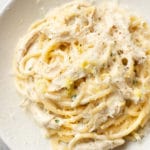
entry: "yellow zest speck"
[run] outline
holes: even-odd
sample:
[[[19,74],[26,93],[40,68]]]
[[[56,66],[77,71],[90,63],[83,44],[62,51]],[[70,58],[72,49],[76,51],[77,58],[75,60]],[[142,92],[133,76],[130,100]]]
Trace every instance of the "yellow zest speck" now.
[[[87,10],[86,14],[89,15],[93,13],[94,13],[95,9],[95,7],[89,7]]]
[[[144,89],[146,90],[150,90],[150,85],[146,84],[145,86],[144,84]]]
[[[142,93],[139,89],[135,89],[134,92],[135,96],[139,98],[141,98],[142,94]]]
[[[40,79],[36,81],[36,85],[35,83],[37,89],[42,93],[46,93],[46,92],[48,88],[49,82],[45,79]]]
[[[97,86],[93,88],[93,91],[96,95],[99,91],[100,93],[100,88]]]
[[[141,19],[135,16],[131,16],[130,18],[130,22],[133,26],[133,24],[138,26],[139,24],[140,26],[141,20]]]
[[[103,73],[101,76],[102,81],[103,80],[110,75],[107,73]]]
[[[135,16],[131,16],[130,19],[130,21],[131,23],[137,21],[139,19]]]
[[[82,54],[83,52],[83,50],[81,46],[79,45],[76,46],[79,53]]]
[[[147,49],[146,52],[147,55],[150,55],[150,49]]]
[[[89,48],[93,48],[95,46],[93,44],[89,44],[88,47]]]
[[[89,62],[85,60],[85,61],[82,62],[81,66],[84,70],[85,67],[86,69],[89,64]]]
[[[69,87],[73,84],[73,80],[72,80],[68,78],[67,80],[66,78],[66,84],[67,88],[71,88]]]

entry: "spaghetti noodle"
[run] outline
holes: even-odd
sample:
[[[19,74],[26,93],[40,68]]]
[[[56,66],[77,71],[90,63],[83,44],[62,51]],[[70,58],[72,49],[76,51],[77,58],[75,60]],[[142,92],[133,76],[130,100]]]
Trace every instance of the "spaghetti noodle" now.
[[[138,137],[138,130],[144,126],[149,118],[150,108],[150,54],[150,28],[143,19],[113,3],[109,3],[103,4],[98,7],[86,2],[79,2],[75,1],[55,9],[48,13],[46,17],[32,25],[26,36],[22,38],[18,44],[15,56],[15,63],[16,83],[18,91],[28,99],[28,103],[26,106],[30,110],[37,122],[45,128],[47,132],[47,137],[51,137],[55,149],[81,150],[84,149],[112,149],[117,146],[122,145],[125,141],[126,137],[136,135],[135,138]]]

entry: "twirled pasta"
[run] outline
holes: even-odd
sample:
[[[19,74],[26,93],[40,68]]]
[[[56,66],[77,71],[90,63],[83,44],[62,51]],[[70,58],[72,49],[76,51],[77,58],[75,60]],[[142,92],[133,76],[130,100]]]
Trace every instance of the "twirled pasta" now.
[[[60,150],[67,149],[71,150],[86,149],[91,148],[90,145],[98,149],[111,149],[124,143],[126,137],[131,136],[138,138],[137,131],[145,125],[149,118],[150,108],[150,75],[150,28],[145,21],[133,14],[121,8],[117,4],[111,3],[102,4],[99,8],[87,2],[79,2],[75,1],[55,9],[48,13],[46,17],[32,25],[26,36],[19,41],[15,55],[15,78],[18,91],[28,99],[28,103],[26,106],[31,112],[35,118],[41,125],[45,127],[48,136],[54,141],[55,149]]]

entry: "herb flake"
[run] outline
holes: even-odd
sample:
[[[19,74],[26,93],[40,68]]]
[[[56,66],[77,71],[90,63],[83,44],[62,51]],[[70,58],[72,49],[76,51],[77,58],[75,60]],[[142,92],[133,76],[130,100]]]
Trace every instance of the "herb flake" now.
[[[59,123],[59,120],[57,119],[54,121],[57,123]]]
[[[72,95],[72,99],[75,99],[77,96],[77,94],[73,94],[75,95]]]
[[[137,84],[138,83],[137,79],[133,79],[133,85]]]

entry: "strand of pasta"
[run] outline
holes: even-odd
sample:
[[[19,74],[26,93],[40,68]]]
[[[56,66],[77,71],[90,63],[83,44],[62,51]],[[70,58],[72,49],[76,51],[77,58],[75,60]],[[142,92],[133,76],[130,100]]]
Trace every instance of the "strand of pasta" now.
[[[82,111],[82,109],[80,110],[81,109],[71,111],[67,111],[56,108],[53,103],[49,100],[45,100],[41,102],[44,104],[45,109],[50,111],[56,114],[63,115],[75,115]]]
[[[26,62],[30,60],[31,59],[35,58],[36,60],[39,56],[40,58],[41,52],[37,52],[37,53],[30,54],[25,56],[20,63],[19,68],[19,73],[20,71],[22,75],[25,76],[33,76],[34,72],[31,71],[33,70],[29,71],[25,71],[25,66]]]
[[[94,133],[85,133],[83,134],[76,134],[74,138],[70,141],[68,146],[70,150],[71,149],[72,149],[75,144],[81,139],[94,139],[101,140],[105,140],[108,138],[104,135],[98,135]]]
[[[124,130],[118,133],[113,134],[109,135],[109,138],[114,139],[126,136],[127,135],[138,128],[139,127],[141,122],[142,122],[143,118],[148,115],[150,110],[149,111],[150,103],[150,102],[147,102],[141,111],[135,122],[133,122],[133,125],[132,123],[128,129],[124,129]]]
[[[96,11],[95,7],[91,6],[85,14],[90,16],[87,25],[81,26],[81,23],[76,30],[81,32],[69,36],[67,25],[65,32],[57,31],[63,38],[58,37],[57,33],[46,33],[47,29],[51,29],[53,22],[62,21],[55,13],[60,12],[56,9],[54,13],[49,14],[48,16],[32,25],[27,34],[24,38],[19,46],[19,50],[21,51],[16,59],[15,66],[16,80],[17,90],[24,95],[33,100],[30,95],[29,91],[28,84],[32,84],[33,88],[32,89],[33,94],[37,95],[35,103],[39,103],[43,104],[42,111],[44,112],[48,112],[59,118],[63,121],[62,125],[58,125],[58,129],[53,129],[47,126],[48,136],[54,137],[56,146],[62,142],[69,143],[69,150],[72,150],[75,145],[79,142],[81,142],[85,139],[97,140],[118,139],[123,138],[131,134],[137,137],[135,132],[139,127],[143,127],[149,118],[150,109],[149,95],[145,98],[145,103],[132,104],[129,108],[126,103],[123,107],[124,112],[119,113],[112,118],[108,117],[104,122],[95,127],[95,123],[97,120],[97,115],[104,112],[107,108],[106,101],[109,95],[115,91],[113,87],[109,83],[99,84],[99,89],[97,92],[89,91],[85,88],[80,87],[81,84],[75,85],[81,89],[74,89],[78,94],[75,99],[71,98],[71,94],[67,96],[64,94],[67,87],[63,85],[53,90],[49,88],[52,80],[58,77],[69,68],[70,70],[74,62],[76,65],[80,58],[79,55],[82,55],[83,51],[86,51],[88,46],[79,46],[81,36],[93,30],[92,25],[95,24],[94,19]],[[135,60],[130,55],[123,54],[122,56],[118,55],[112,63],[112,66],[116,64],[121,67],[119,69],[123,70],[122,61],[121,57],[128,57],[127,60],[126,70],[123,74],[124,78],[128,78],[133,79],[135,76],[135,69],[138,76],[138,88],[141,89],[144,87],[146,80],[146,76],[149,76],[149,59],[143,66],[139,64],[135,67]],[[103,44],[102,52],[104,55],[101,62],[103,67],[97,67],[98,75],[94,78],[103,83],[103,73],[108,73],[114,67],[109,66],[107,70],[106,66],[109,65],[107,61],[113,53],[114,48],[112,43],[105,47]],[[47,82],[48,86],[43,93],[34,85],[40,78]],[[35,59],[38,68],[39,67],[39,73],[34,67],[30,70],[26,70],[26,65],[31,59]],[[34,53],[30,52],[30,47],[38,41],[40,51]],[[63,21],[67,24],[67,19],[76,17],[80,18],[80,14],[69,10],[70,15]],[[71,3],[61,8],[61,11],[68,14],[67,9],[71,8],[72,4],[78,6],[78,2],[74,3]],[[53,68],[57,68],[58,72],[52,76]],[[81,2],[80,7],[86,7],[90,6]],[[85,81],[86,84],[93,84],[93,88],[95,85],[92,79],[89,83]],[[43,71],[45,66],[49,69],[49,72]],[[84,70],[85,74],[85,78],[89,77],[88,73]],[[34,81],[29,82],[30,77],[34,77]],[[92,49],[98,43],[92,43]],[[82,42],[84,43],[88,43],[83,37]],[[73,83],[77,81],[79,79],[73,79]],[[59,120],[55,120],[55,124],[59,122]],[[73,76],[69,74],[66,78]],[[100,49],[99,44],[96,48]],[[87,66],[86,61],[83,65]],[[43,43],[47,41],[46,46]],[[44,83],[38,86],[42,87]],[[83,125],[81,129],[79,125]],[[88,117],[83,115],[88,114]],[[39,65],[40,62],[44,64]],[[101,81],[97,79],[102,78]],[[132,88],[136,87],[135,84]],[[67,88],[71,91],[72,89]],[[80,25],[82,29],[80,29]]]

